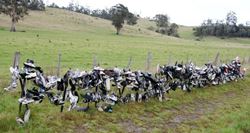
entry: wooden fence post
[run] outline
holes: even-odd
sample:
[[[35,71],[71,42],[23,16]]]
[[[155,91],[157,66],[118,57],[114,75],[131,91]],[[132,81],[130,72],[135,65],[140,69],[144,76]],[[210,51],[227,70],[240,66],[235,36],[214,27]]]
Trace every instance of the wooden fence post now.
[[[20,52],[15,52],[14,56],[13,61],[12,67],[14,68],[19,67],[20,56]]]
[[[132,56],[130,56],[127,67],[127,69],[130,69],[131,68],[132,60]]]
[[[58,59],[57,72],[57,76],[60,77],[60,73],[61,65],[61,53],[58,54]]]
[[[149,71],[150,69],[150,68],[152,61],[152,53],[150,52],[149,51],[146,59],[146,71]]]
[[[95,54],[93,57],[93,68],[97,66],[97,56]]]
[[[218,64],[220,53],[218,52],[215,57],[214,62],[213,60],[213,65],[218,65]]]

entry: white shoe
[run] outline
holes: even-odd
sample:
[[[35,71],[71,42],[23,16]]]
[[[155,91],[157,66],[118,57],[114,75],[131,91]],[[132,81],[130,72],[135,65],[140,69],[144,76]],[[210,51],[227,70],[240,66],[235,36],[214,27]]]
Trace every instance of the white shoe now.
[[[97,110],[101,112],[103,112],[103,111],[102,107],[98,107]]]
[[[6,91],[15,91],[16,89],[16,88],[12,86],[9,86],[3,89]]]
[[[33,99],[22,97],[24,98],[20,98],[18,99],[19,103],[25,104],[23,105],[29,104],[35,101]]]
[[[24,125],[25,122],[20,118],[18,117],[16,117],[16,122],[20,125]]]
[[[29,120],[30,116],[30,109],[29,109],[25,111],[24,117],[24,121],[26,124]]]
[[[24,77],[27,79],[31,79],[36,77],[37,76],[35,72],[34,73],[30,73],[26,76]]]

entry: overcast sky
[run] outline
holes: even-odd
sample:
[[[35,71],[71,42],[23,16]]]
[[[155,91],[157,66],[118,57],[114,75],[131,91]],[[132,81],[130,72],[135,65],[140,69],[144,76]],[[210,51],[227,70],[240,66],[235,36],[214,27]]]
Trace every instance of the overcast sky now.
[[[203,22],[202,21],[209,18],[215,20],[220,19],[225,19],[226,14],[230,11],[236,12],[238,19],[238,23],[246,24],[246,21],[250,21],[250,0],[44,0],[46,4],[50,4],[53,2],[60,6],[67,6],[71,2],[78,3],[83,6],[92,9],[100,9],[109,8],[114,5],[118,3],[123,4],[129,8],[130,12],[138,14],[143,17],[152,17],[156,14],[168,14],[171,22],[174,22],[178,24],[190,26],[199,25]]]

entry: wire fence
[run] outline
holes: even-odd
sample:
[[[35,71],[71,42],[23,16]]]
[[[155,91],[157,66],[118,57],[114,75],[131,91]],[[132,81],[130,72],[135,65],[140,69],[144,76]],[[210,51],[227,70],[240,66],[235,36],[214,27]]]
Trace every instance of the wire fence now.
[[[187,64],[192,62],[194,64],[201,67],[202,66],[206,63],[211,63],[214,65],[220,65],[230,63],[232,58],[223,55],[219,52],[218,52],[214,55],[212,55],[204,54],[202,60],[196,61],[188,54],[187,53],[186,58],[183,59],[185,60],[180,60],[179,58],[175,58],[171,52],[165,59],[161,59],[161,60],[165,60],[165,63],[161,64],[160,65],[159,59],[157,60],[158,59],[155,60],[152,52],[148,52],[146,55],[145,61],[141,60],[136,60],[136,58],[132,56],[129,57],[128,60],[119,60],[117,65],[113,66],[109,66],[109,68],[112,67],[119,67],[124,66],[124,69],[131,69],[136,68],[132,66],[136,63],[137,64],[142,64],[139,66],[141,66],[140,70],[149,71],[147,72],[155,73],[157,70],[157,66],[162,65],[173,65],[177,63],[177,62],[183,64]],[[46,75],[53,75],[62,76],[61,74],[65,72],[70,67],[67,67],[67,64],[63,64],[64,59],[63,55],[60,51],[58,54],[58,59],[53,59],[58,61],[54,62],[56,63],[51,64],[48,66],[43,66],[44,69],[46,69]],[[101,66],[105,63],[102,63],[102,58],[95,54],[94,53],[92,61],[93,59],[92,65],[89,65],[90,63],[87,64],[92,67],[97,66]],[[240,57],[242,66],[246,68],[250,68],[250,56],[243,56],[245,57]],[[15,52],[14,54],[13,63],[13,67],[18,66],[20,62],[21,54],[20,52]],[[86,70],[90,70],[93,68],[89,67],[91,68],[86,68]],[[73,68],[71,69],[75,69],[77,68]]]

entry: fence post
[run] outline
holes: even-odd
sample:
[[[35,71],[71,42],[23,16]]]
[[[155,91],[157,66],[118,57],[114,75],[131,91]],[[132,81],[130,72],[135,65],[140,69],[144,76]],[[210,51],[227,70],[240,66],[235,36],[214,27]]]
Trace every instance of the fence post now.
[[[97,66],[97,56],[95,54],[93,57],[93,68]]]
[[[220,53],[218,52],[215,57],[213,64],[214,65],[218,65],[218,64]]]
[[[248,64],[250,64],[250,55],[248,59]]]
[[[167,65],[170,65],[172,60],[171,59],[172,57],[170,52],[168,59]]]
[[[146,71],[149,71],[150,69],[150,68],[152,61],[152,53],[150,52],[149,51],[146,59]]]
[[[61,65],[61,53],[58,54],[58,59],[57,72],[57,76],[60,77],[60,73]]]
[[[127,67],[127,69],[130,69],[131,68],[132,60],[132,56],[130,56]]]
[[[13,60],[13,66],[12,67],[14,68],[19,67],[20,56],[20,52],[15,52]]]

